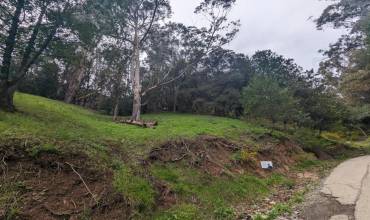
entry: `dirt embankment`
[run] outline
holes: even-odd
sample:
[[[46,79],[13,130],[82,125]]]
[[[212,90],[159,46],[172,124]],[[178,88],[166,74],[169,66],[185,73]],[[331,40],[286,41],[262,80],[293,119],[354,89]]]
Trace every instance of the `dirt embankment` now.
[[[274,171],[281,172],[289,170],[289,166],[296,162],[296,156],[304,152],[299,145],[287,139],[278,140],[273,142],[271,137],[262,137],[258,140],[263,147],[257,150],[249,147],[234,143],[223,138],[219,138],[210,136],[201,136],[193,140],[188,139],[184,140],[178,140],[165,143],[161,147],[153,149],[148,157],[151,162],[157,161],[165,163],[173,163],[184,162],[191,166],[198,168],[209,174],[218,176],[224,174],[226,175],[241,174],[246,172],[256,174],[263,175],[270,172],[261,168],[260,161],[272,161],[274,164]]]
[[[99,170],[90,165],[88,157],[82,154],[63,154],[59,152],[55,152],[41,151],[36,154],[29,151],[36,145],[17,140],[8,140],[7,143],[0,143],[1,175],[0,185],[2,195],[0,207],[0,220],[10,216],[13,219],[33,219],[37,220],[46,219],[50,220],[57,219],[79,219],[83,218],[94,219],[127,219],[128,217],[130,208],[123,197],[115,192],[112,185],[112,173],[106,170]]]
[[[263,201],[259,201],[257,204],[245,203],[244,202],[234,207],[235,213],[241,219],[250,219],[255,213],[268,213],[275,204],[288,202],[296,192],[302,190],[309,181],[316,180],[316,175],[309,173],[299,174],[291,168],[300,160],[300,156],[305,153],[299,145],[293,141],[286,138],[276,138],[269,135],[264,135],[253,140],[260,147],[251,146],[235,143],[223,138],[208,136],[201,136],[195,139],[182,139],[168,142],[150,152],[148,159],[149,163],[176,164],[180,166],[190,166],[200,171],[213,176],[219,176],[224,175],[232,178],[242,174],[252,174],[262,177],[266,177],[274,173],[281,173],[290,177],[296,180],[294,187],[278,186],[274,189],[274,193]],[[176,194],[166,183],[157,181],[158,189],[160,189],[160,206],[167,207],[178,202]],[[270,170],[265,170],[261,168],[260,161],[272,161],[275,167]]]
[[[96,163],[81,153],[64,153],[48,149],[33,151],[40,143],[32,143],[21,140],[7,140],[6,143],[0,143],[0,171],[1,175],[0,184],[0,191],[3,196],[0,199],[0,219],[10,216],[16,219],[72,219],[129,219],[133,208],[129,204],[124,197],[115,191],[112,185],[113,177],[112,170],[97,167]],[[216,176],[226,175],[232,177],[239,174],[248,173],[263,176],[268,175],[271,171],[262,169],[259,161],[271,160],[274,164],[273,171],[286,173],[297,160],[297,156],[303,153],[299,145],[290,140],[283,138],[278,140],[267,135],[254,140],[262,147],[255,148],[238,144],[222,138],[207,136],[201,136],[195,139],[184,139],[168,142],[151,151],[148,160],[144,161],[147,166],[154,162],[167,163],[184,163],[211,175]],[[157,206],[162,207],[170,206],[176,202],[176,195],[166,184],[152,177],[149,170],[143,174],[153,185],[158,193],[157,200]]]

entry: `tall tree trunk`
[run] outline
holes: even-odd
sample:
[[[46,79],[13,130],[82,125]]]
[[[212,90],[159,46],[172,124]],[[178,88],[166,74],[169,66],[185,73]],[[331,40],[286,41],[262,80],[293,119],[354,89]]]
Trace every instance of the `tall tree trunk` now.
[[[115,101],[115,103],[113,115],[113,121],[116,121],[118,117],[119,113],[119,100],[118,97]]]
[[[177,107],[178,93],[178,86],[176,85],[174,85],[174,93],[173,108],[173,112],[176,113],[177,111]]]
[[[120,65],[117,71],[116,76],[113,83],[114,83],[112,97],[114,99],[114,103],[113,110],[114,108],[113,115],[113,121],[116,121],[118,117],[119,113],[119,105],[122,94],[123,93],[125,93],[122,88],[122,81],[123,75],[122,70],[123,72],[123,67]]]
[[[135,121],[139,121],[141,117],[141,96],[142,88],[140,76],[140,48],[139,44],[140,44],[139,38],[137,30],[135,31],[134,42],[134,49],[132,69],[132,74],[131,74],[133,85],[133,89],[134,95],[133,104],[132,115],[131,120]]]
[[[17,34],[19,29],[20,17],[22,11],[25,5],[25,0],[18,0],[17,4],[12,20],[10,28],[8,32],[8,35],[5,42],[5,47],[2,59],[2,63],[0,73],[0,109],[11,112],[15,112],[15,107],[13,101],[14,94],[16,89],[16,84],[10,85],[9,81],[10,73],[10,68],[12,61],[12,55],[15,47]]]
[[[16,89],[16,85],[11,86],[6,82],[1,82],[0,85],[0,109],[9,112],[13,112],[16,110],[13,102],[14,94]]]
[[[85,58],[82,58],[82,59],[79,65],[72,75],[70,79],[69,80],[67,89],[64,100],[67,103],[72,103],[80,87],[82,81],[84,77],[85,69]]]
[[[9,77],[10,68],[12,60],[12,55],[15,47],[17,34],[18,32],[19,26],[20,16],[25,4],[25,0],[18,0],[17,4],[16,9],[12,18],[12,21],[5,44],[4,54],[3,54],[0,79],[6,81],[10,78]]]
[[[115,83],[114,88],[114,93],[113,91],[114,96],[113,117],[113,121],[116,121],[118,117],[119,113],[119,105],[121,94],[120,88],[121,80],[122,77],[120,76],[118,76]],[[120,70],[119,73],[117,74],[120,74]]]

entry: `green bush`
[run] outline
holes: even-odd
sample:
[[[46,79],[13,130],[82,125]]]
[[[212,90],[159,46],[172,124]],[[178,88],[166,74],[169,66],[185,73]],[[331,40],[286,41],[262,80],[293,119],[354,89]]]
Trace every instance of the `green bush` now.
[[[235,161],[246,162],[255,162],[257,159],[257,152],[253,152],[246,150],[242,150],[238,152],[237,152],[235,156],[234,154],[234,159]]]
[[[279,83],[274,79],[270,77],[260,75],[253,78],[248,86],[243,89],[241,102],[244,106],[246,116],[254,118],[262,118],[271,120],[273,122],[294,122],[304,117],[298,105],[298,102],[293,95],[293,92],[286,88],[281,87]]]

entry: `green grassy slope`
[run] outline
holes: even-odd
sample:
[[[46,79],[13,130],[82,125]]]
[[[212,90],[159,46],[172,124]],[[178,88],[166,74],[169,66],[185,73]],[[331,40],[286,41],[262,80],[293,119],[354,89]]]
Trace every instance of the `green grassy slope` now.
[[[200,116],[181,114],[157,114],[145,115],[143,119],[151,119],[159,121],[159,126],[155,129],[144,129],[129,125],[113,123],[110,117],[98,114],[80,107],[31,95],[18,93],[15,97],[15,103],[19,112],[12,114],[0,112],[0,135],[27,136],[50,140],[69,142],[92,143],[97,143],[104,144],[105,141],[116,141],[129,148],[134,148],[139,151],[144,151],[149,149],[160,142],[177,137],[193,137],[198,135],[205,134],[226,137],[234,139],[240,137],[241,133],[252,132],[256,133],[261,132],[265,129],[237,120],[208,116]]]
[[[209,135],[226,138],[233,141],[252,145],[256,144],[248,136],[259,136],[272,131],[244,121],[219,117],[182,114],[155,114],[143,115],[144,119],[158,120],[159,124],[156,129],[145,129],[131,125],[114,123],[110,117],[80,107],[27,94],[17,93],[15,97],[15,102],[18,112],[13,114],[0,111],[0,141],[9,138],[18,138],[26,141],[35,139],[42,144],[31,150],[31,154],[36,155],[40,151],[67,150],[72,149],[85,152],[98,164],[112,170],[114,174],[113,184],[117,191],[121,193],[132,202],[137,209],[135,219],[234,219],[234,206],[245,202],[254,204],[271,194],[276,187],[291,188],[293,183],[284,176],[274,174],[266,178],[253,177],[250,173],[243,173],[232,178],[225,176],[214,176],[197,170],[185,163],[171,164],[155,163],[145,170],[136,162],[147,157],[149,151],[160,144],[176,138],[194,138],[200,135]],[[155,200],[159,194],[145,172],[166,184],[177,196],[177,203],[165,208],[156,207]],[[130,158],[124,161],[117,155],[108,153],[109,148],[117,148]],[[318,141],[310,139],[312,132],[307,134],[303,133],[300,138],[306,137],[309,144],[316,145]],[[276,136],[287,135],[277,131]],[[0,194],[0,209],[3,201]]]

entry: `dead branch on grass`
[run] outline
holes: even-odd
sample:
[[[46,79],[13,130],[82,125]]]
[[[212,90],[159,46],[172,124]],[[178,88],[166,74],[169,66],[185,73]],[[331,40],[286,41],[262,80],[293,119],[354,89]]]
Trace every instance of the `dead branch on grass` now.
[[[69,165],[75,174],[78,175],[78,176],[84,185],[89,194],[90,194],[96,203],[97,205],[98,203],[98,202],[96,198],[95,197],[95,196],[87,185],[86,183],[80,174],[74,169],[73,165],[67,162],[65,163],[68,165]]]

